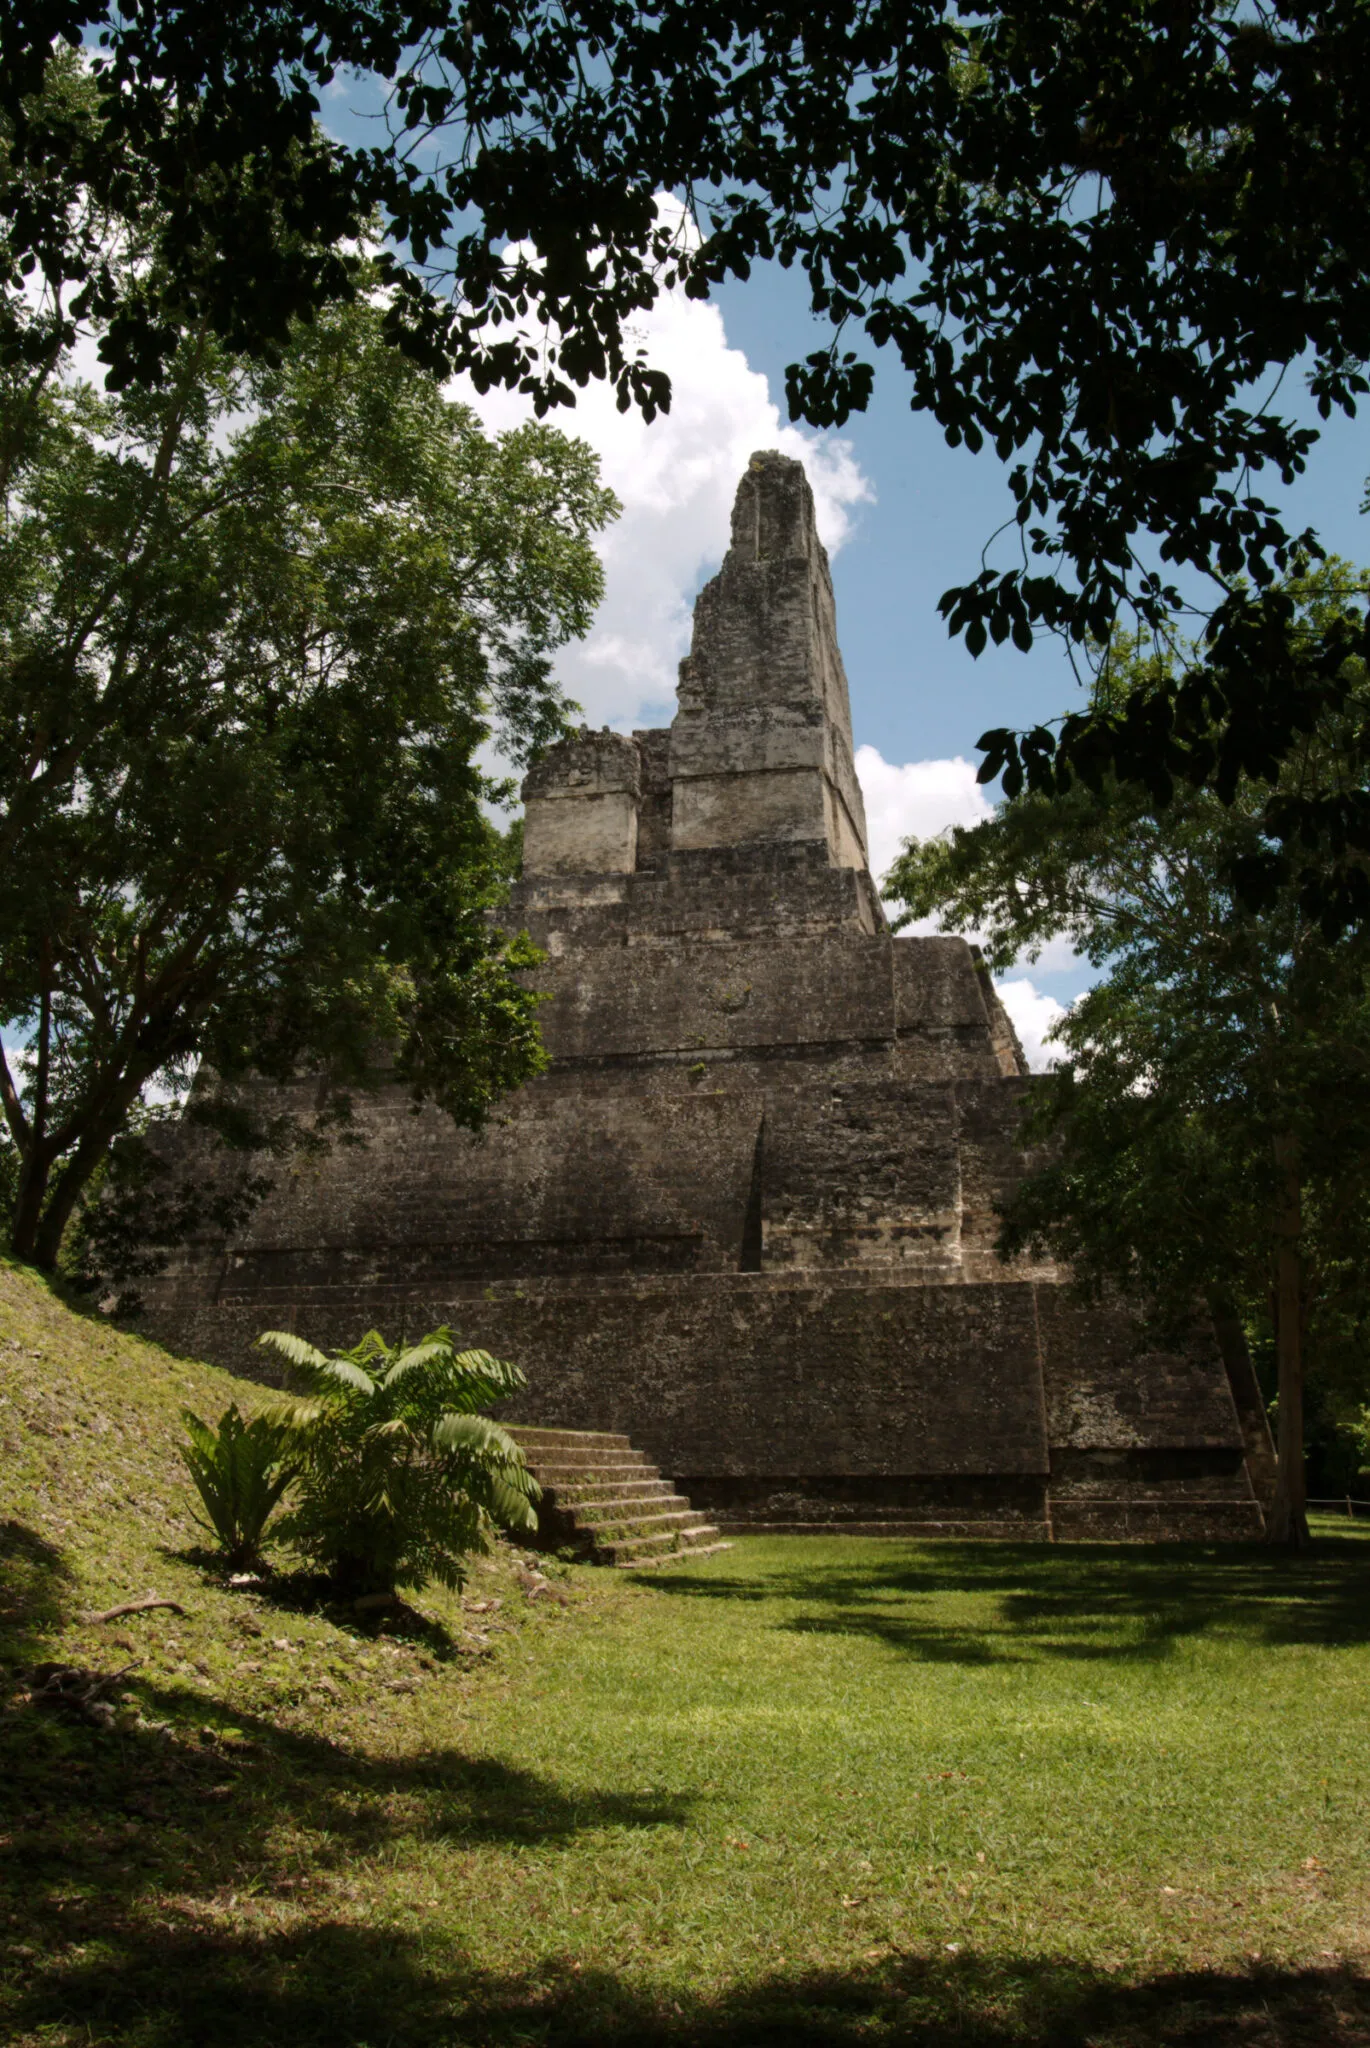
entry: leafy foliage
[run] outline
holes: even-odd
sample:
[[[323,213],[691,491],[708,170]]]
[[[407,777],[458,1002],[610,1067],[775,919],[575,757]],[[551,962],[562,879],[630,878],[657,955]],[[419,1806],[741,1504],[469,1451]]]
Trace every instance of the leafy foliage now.
[[[329,1357],[291,1333],[267,1332],[258,1341],[284,1358],[307,1391],[278,1412],[300,1466],[299,1499],[278,1531],[330,1573],[338,1589],[352,1596],[438,1582],[454,1588],[463,1582],[462,1558],[487,1549],[496,1525],[533,1530],[539,1490],[513,1437],[479,1411],[523,1386],[522,1372],[480,1350],[457,1351],[451,1331],[444,1325],[412,1347],[389,1346],[374,1329],[357,1346]]]
[[[1212,790],[1224,804],[1233,802],[1240,784],[1268,784],[1258,841],[1241,854],[1231,876],[1238,899],[1256,907],[1292,883],[1305,910],[1330,935],[1370,919],[1370,789],[1366,786],[1367,735],[1364,699],[1349,694],[1350,678],[1362,672],[1368,651],[1365,580],[1337,572],[1310,579],[1305,558],[1286,582],[1253,596],[1239,586],[1212,614],[1202,646],[1153,646],[1150,661],[1141,661],[1142,642],[1117,635],[1109,658],[1124,662],[1121,675],[1105,670],[1090,709],[1020,735],[1002,728],[982,735],[981,783],[999,776],[1010,799],[1025,790],[1064,797],[1079,782],[1098,798],[1106,778],[1133,781],[1155,808],[1169,804],[1177,786]],[[1338,773],[1328,782],[1301,773],[1298,756],[1309,747],[1328,765],[1315,736],[1330,718],[1339,724]],[[1146,687],[1128,686],[1145,668]]]
[[[699,295],[771,258],[804,272],[812,310],[831,335],[786,373],[791,410],[817,425],[839,424],[867,404],[882,355],[954,445],[993,447],[1010,468],[1018,561],[986,568],[943,598],[944,615],[973,651],[1047,628],[1104,647],[1128,604],[1160,631],[1187,569],[1213,580],[1215,647],[1172,692],[1174,714],[1118,730],[1105,717],[1067,733],[987,734],[992,762],[1039,777],[1106,770],[1205,779],[1200,728],[1234,773],[1262,774],[1262,752],[1311,729],[1348,648],[1277,652],[1283,622],[1265,598],[1299,539],[1260,492],[1262,474],[1296,479],[1316,438],[1269,398],[1283,372],[1302,365],[1323,418],[1356,412],[1370,343],[1370,19],[1359,0],[1078,4],[1046,0],[960,9],[939,0],[876,0],[824,9],[682,0],[354,8],[333,0],[283,7],[136,9],[111,17],[101,0],[48,0],[5,33],[0,100],[36,195],[16,220],[10,249],[108,311],[107,356],[118,378],[155,373],[168,359],[166,306],[190,307],[230,341],[279,347],[289,314],[357,282],[336,244],[377,206],[393,226],[391,331],[422,359],[529,392],[544,409],[600,376],[649,415],[669,403],[669,383],[632,345],[633,321],[675,277]],[[62,201],[76,179],[162,198],[153,278],[110,278]],[[345,147],[314,128],[320,93],[345,69],[386,103],[391,147]],[[55,38],[91,38],[96,115],[54,120],[31,108]],[[684,194],[699,244],[655,203],[661,191]],[[1265,643],[1249,719],[1242,675],[1252,643]],[[1370,817],[1356,816],[1357,846],[1370,846]]]
[[[936,913],[953,929],[975,929],[996,968],[1062,935],[1106,974],[1056,1028],[1062,1063],[1034,1083],[1030,1132],[1053,1147],[1006,1211],[1005,1250],[1034,1245],[1068,1261],[1083,1285],[1120,1285],[1174,1320],[1205,1298],[1219,1326],[1272,1321],[1278,1359],[1281,1474],[1275,1526],[1302,1534],[1304,1355],[1318,1373],[1370,1387],[1370,1301],[1363,1280],[1370,1252],[1370,944],[1363,935],[1330,938],[1296,886],[1275,881],[1255,909],[1237,895],[1238,876],[1267,862],[1269,806],[1300,790],[1334,794],[1361,775],[1361,728],[1368,704],[1364,669],[1346,676],[1346,711],[1328,716],[1273,788],[1243,777],[1226,803],[1209,791],[1183,791],[1162,809],[1134,784],[1076,785],[1063,794],[1022,793],[982,826],[905,849],[889,881],[911,917]],[[1132,685],[1122,711],[1157,687],[1154,661],[1120,650],[1116,676]],[[1333,564],[1289,593],[1304,611],[1335,600],[1342,565]]]
[[[180,1452],[206,1511],[208,1522],[230,1568],[238,1570],[259,1561],[261,1546],[270,1518],[296,1474],[289,1456],[290,1432],[264,1415],[245,1422],[235,1402],[222,1414],[216,1427],[210,1427],[188,1408],[181,1411],[191,1441]]]
[[[591,536],[616,510],[588,448],[538,424],[487,440],[472,414],[387,342],[384,308],[367,297],[290,328],[270,361],[230,355],[199,322],[174,327],[160,383],[101,396],[78,377],[66,349],[73,319],[59,282],[37,295],[12,276],[6,304],[13,348],[0,367],[0,1021],[28,1038],[28,1059],[0,1067],[0,1098],[20,1167],[12,1237],[16,1255],[51,1268],[75,1204],[123,1140],[112,1171],[150,1172],[135,1126],[147,1087],[183,1094],[204,1062],[223,1085],[192,1090],[190,1115],[223,1142],[270,1151],[336,1134],[350,1090],[388,1073],[470,1126],[541,1064],[532,997],[518,977],[534,955],[491,921],[506,880],[503,843],[480,807],[492,788],[473,757],[493,728],[518,759],[562,731],[567,707],[549,672],[552,650],[587,627],[603,583]],[[111,273],[131,289],[159,273],[129,224],[83,187],[80,204]],[[315,1075],[309,1109],[271,1130],[237,1082],[250,1071],[273,1080]],[[0,165],[8,201],[35,205],[41,195]],[[81,78],[61,84],[81,111]]]

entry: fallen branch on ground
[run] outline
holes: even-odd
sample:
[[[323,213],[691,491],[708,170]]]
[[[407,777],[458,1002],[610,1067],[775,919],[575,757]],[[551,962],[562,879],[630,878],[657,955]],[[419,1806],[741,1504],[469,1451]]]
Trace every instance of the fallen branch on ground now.
[[[148,1596],[142,1599],[117,1605],[105,1611],[88,1614],[84,1619],[88,1625],[103,1624],[128,1615],[159,1609],[168,1609],[179,1615],[185,1615],[185,1608],[174,1600]]]

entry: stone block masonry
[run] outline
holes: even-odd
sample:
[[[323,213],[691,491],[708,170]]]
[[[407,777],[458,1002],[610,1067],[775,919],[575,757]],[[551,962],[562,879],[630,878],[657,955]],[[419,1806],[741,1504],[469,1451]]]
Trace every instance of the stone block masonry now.
[[[525,867],[511,910],[542,948],[543,1031],[553,1063],[475,1138],[389,1088],[357,1106],[367,1149],[305,1164],[281,1183],[238,1238],[194,1243],[145,1294],[154,1335],[244,1371],[261,1369],[251,1341],[266,1326],[296,1327],[318,1345],[352,1343],[368,1325],[415,1334],[440,1322],[521,1364],[530,1384],[511,1419],[544,1429],[622,1434],[719,1526],[1123,1538],[1258,1536],[1270,1467],[1268,1437],[1247,1388],[1231,1389],[1210,1333],[1160,1353],[1124,1313],[1085,1309],[1056,1270],[998,1260],[996,1204],[1026,1167],[1017,1134],[1024,1080],[1020,1049],[986,972],[961,939],[893,937],[870,875],[829,572],[800,465],[762,453],[741,482],[724,567],[701,594],[670,731],[578,733],[551,751],[526,780]]]

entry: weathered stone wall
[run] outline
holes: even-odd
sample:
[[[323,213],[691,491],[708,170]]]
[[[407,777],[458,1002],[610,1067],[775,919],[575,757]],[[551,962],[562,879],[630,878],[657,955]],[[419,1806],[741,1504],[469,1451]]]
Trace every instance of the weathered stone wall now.
[[[300,1328],[320,1345],[350,1342],[366,1323],[414,1334],[448,1321],[464,1339],[521,1362],[530,1385],[508,1417],[553,1426],[625,1431],[694,1501],[736,1528],[758,1523],[925,1521],[992,1529],[1026,1515],[1061,1535],[1256,1536],[1261,1523],[1224,1384],[1202,1342],[1179,1354],[1145,1349],[1121,1316],[1099,1341],[1100,1318],[1040,1282],[926,1287],[844,1270],[803,1276],[731,1273],[596,1275],[493,1283],[456,1290],[443,1272],[386,1277],[383,1269],[314,1279],[296,1269],[271,1290],[251,1262],[223,1275],[214,1305],[185,1303],[171,1319],[179,1342],[247,1370],[262,1369],[251,1340],[266,1323]]]
[[[742,1477],[752,1474],[803,1476],[822,1470],[849,1476],[1047,1474],[1048,1462],[1033,1290],[1024,1283],[972,1289],[886,1285],[840,1273],[799,1282],[778,1275],[609,1276],[498,1284],[460,1294],[433,1292],[406,1305],[407,1329],[450,1319],[466,1339],[523,1361],[531,1384],[510,1415],[549,1426],[625,1431],[668,1473]],[[394,1327],[396,1305],[381,1289],[332,1299],[320,1288],[304,1316],[313,1342],[348,1341],[362,1302]],[[223,1351],[222,1329],[238,1323],[237,1359],[244,1363],[259,1290],[230,1275],[221,1292],[219,1322],[198,1325]]]
[[[642,775],[641,751],[634,741],[607,730],[597,733],[583,732],[530,771],[526,784],[524,858],[531,871],[545,874],[630,873],[637,867]]]
[[[672,845],[676,850],[807,841],[820,845],[839,867],[865,867],[865,817],[852,754],[848,686],[837,641],[834,602],[826,555],[818,538],[812,496],[800,465],[771,454],[754,455],[736,497],[729,550],[719,574],[699,593],[691,653],[680,666],[679,709],[671,734],[670,771],[673,789]]]
[[[388,1087],[358,1108],[365,1147],[297,1165],[238,1238],[192,1245],[148,1291],[152,1329],[172,1342],[248,1371],[262,1368],[251,1341],[265,1326],[295,1327],[319,1344],[352,1343],[368,1325],[415,1334],[440,1322],[518,1362],[529,1378],[516,1418],[549,1426],[625,1431],[702,1506],[736,1526],[992,1529],[1027,1535],[1255,1535],[1268,1434],[1248,1386],[1233,1390],[1205,1332],[1177,1351],[1158,1351],[1126,1315],[1083,1309],[1052,1269],[998,1259],[996,1206],[1021,1174],[1022,1053],[982,964],[962,939],[892,937],[869,873],[829,576],[800,467],[766,455],[743,478],[725,567],[702,594],[671,732],[577,734],[528,777],[525,872],[510,910],[546,953],[536,976],[552,1070],[505,1105],[478,1139]]]

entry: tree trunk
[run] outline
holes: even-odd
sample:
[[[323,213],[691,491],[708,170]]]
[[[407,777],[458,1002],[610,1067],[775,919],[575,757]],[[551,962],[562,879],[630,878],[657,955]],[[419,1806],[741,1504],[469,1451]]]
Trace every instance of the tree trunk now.
[[[1267,1541],[1295,1549],[1308,1544],[1304,1442],[1302,1326],[1303,1320],[1303,1267],[1301,1249],[1301,1184],[1297,1140],[1284,1133],[1275,1142],[1276,1163],[1280,1173],[1282,1200],[1277,1224],[1275,1266],[1275,1311],[1278,1381],[1277,1474],[1274,1494],[1267,1520]]]
[[[32,1263],[43,1271],[55,1271],[65,1232],[78,1202],[105,1158],[141,1085],[126,1080],[115,1093],[113,1102],[91,1126],[62,1166],[50,1188],[35,1232]]]
[[[33,1265],[38,1263],[37,1244],[50,1169],[47,1159],[36,1159],[31,1149],[29,1155],[22,1163],[11,1226],[11,1254],[21,1263]]]
[[[82,1190],[95,1171],[94,1163],[79,1180],[65,1173],[60,1178],[39,1221],[35,1237],[32,1262],[39,1270],[50,1272],[56,1269],[66,1228]]]

